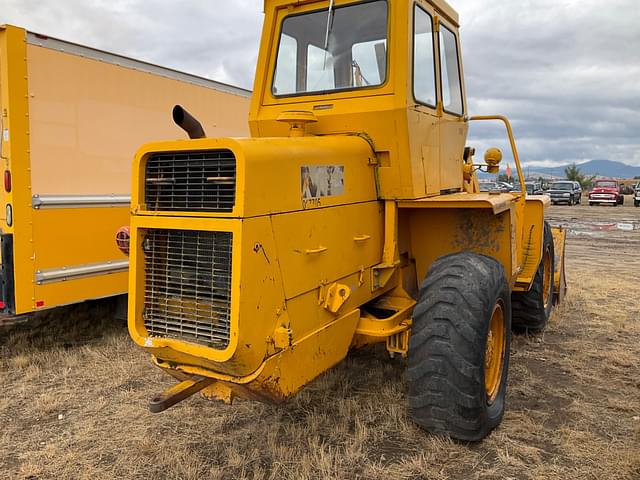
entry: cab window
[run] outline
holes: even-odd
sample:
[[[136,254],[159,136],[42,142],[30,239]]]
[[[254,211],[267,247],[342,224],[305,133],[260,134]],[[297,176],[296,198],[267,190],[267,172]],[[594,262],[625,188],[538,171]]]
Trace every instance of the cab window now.
[[[273,88],[277,91],[295,91],[296,85],[295,64],[297,56],[297,41],[292,37],[286,34],[281,36],[277,63],[283,67],[277,70],[274,79]]]
[[[386,0],[376,0],[285,17],[282,25],[272,89],[274,96],[285,96],[309,93],[325,93],[333,91],[357,89],[381,85],[386,81],[387,59],[387,27],[388,9]]]
[[[414,97],[417,102],[434,107],[436,106],[436,91],[434,49],[432,21],[432,17],[426,12],[416,5],[414,9],[413,81]]]
[[[460,75],[458,60],[458,49],[455,34],[445,26],[441,24],[440,27],[439,43],[440,51],[440,63],[443,107],[446,112],[458,115],[463,115],[463,108]]]

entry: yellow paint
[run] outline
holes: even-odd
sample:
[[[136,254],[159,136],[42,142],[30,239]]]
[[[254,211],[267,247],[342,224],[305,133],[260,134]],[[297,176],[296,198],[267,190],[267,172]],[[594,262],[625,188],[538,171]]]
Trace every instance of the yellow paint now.
[[[2,26],[0,30],[0,82],[2,106],[0,111],[3,130],[8,130],[8,141],[2,140],[2,167],[11,171],[13,188],[11,193],[4,192],[4,188],[0,188],[2,203],[0,207],[4,212],[7,203],[13,206],[13,226],[7,226],[5,218],[0,227],[3,233],[13,234],[15,298],[16,314],[33,312],[35,302],[33,285],[34,261],[32,223],[30,160],[29,135],[30,135],[26,41],[26,32],[22,29],[11,26]]]
[[[35,239],[46,239],[46,241],[38,242],[34,245],[35,257],[33,264],[36,270],[42,270],[60,268],[67,266],[88,264],[118,260],[125,260],[126,256],[116,247],[114,227],[125,225],[129,224],[129,207],[112,207],[110,208],[62,208],[33,210],[32,216],[33,226],[33,234]],[[122,285],[121,291],[126,291],[126,285]]]
[[[518,270],[518,265],[513,263],[512,254],[512,233],[514,220],[513,209],[506,210],[496,215],[488,208],[468,208],[462,203],[457,209],[441,208],[422,208],[408,209],[405,219],[409,224],[411,256],[416,260],[417,279],[423,279],[432,263],[438,258],[446,254],[465,251],[472,251],[495,258],[503,265],[509,283],[513,286]]]
[[[540,218],[544,218],[544,211],[551,201],[547,195],[541,196],[527,196],[525,207],[521,241],[523,254],[521,260],[521,270],[513,290],[520,291],[525,291],[529,289],[532,283],[542,256],[544,226],[540,222]]]
[[[480,194],[472,157],[464,165],[463,154],[468,128],[464,87],[461,83],[463,115],[454,115],[444,110],[441,83],[434,108],[416,103],[411,82],[414,2],[389,2],[386,80],[382,85],[347,91],[276,97],[271,90],[282,21],[285,17],[328,8],[329,1],[266,0],[264,26],[249,119],[251,138],[209,138],[190,141],[147,143],[136,154],[132,178],[132,239],[129,322],[132,339],[152,354],[157,364],[174,374],[211,377],[230,390],[212,391],[211,396],[229,399],[235,396],[274,401],[285,399],[346,355],[348,349],[385,341],[390,352],[406,354],[417,287],[436,258],[454,252],[473,251],[496,258],[503,266],[510,288],[530,288],[532,267],[540,262],[544,210],[548,202],[521,194]],[[156,228],[233,232],[230,343],[224,350],[207,347],[184,338],[150,337],[143,321],[145,274],[141,246],[147,230]],[[149,156],[157,152],[176,152],[197,150],[231,150],[236,160],[236,193],[234,209],[228,213],[152,211],[144,202],[144,169]],[[316,199],[305,196],[306,171],[326,166],[344,169],[344,188]],[[418,0],[417,4],[438,21],[433,26],[435,36],[445,27],[458,35],[457,15],[443,0]],[[475,117],[475,119],[504,121],[520,179],[522,173],[510,125],[504,117]],[[349,4],[354,0],[335,0],[336,8]],[[440,78],[440,65],[436,60],[435,75]],[[439,54],[439,41],[434,41],[436,58]],[[495,151],[487,161],[497,163]],[[487,386],[490,397],[497,384]],[[499,370],[489,367],[492,379]]]
[[[172,122],[171,113],[173,105],[180,104],[198,118],[209,136],[246,135],[248,131],[246,122],[249,102],[248,98],[161,76],[31,44],[27,44],[29,78],[29,105],[31,120],[31,153],[33,192],[40,194],[128,194],[131,186],[131,164],[136,150],[143,143],[161,139],[186,139],[185,132]]]

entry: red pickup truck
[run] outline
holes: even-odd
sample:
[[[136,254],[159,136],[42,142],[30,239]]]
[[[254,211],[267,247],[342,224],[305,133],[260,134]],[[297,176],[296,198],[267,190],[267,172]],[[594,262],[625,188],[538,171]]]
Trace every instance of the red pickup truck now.
[[[613,206],[622,205],[624,202],[624,196],[621,191],[621,185],[615,180],[597,180],[592,190],[589,194],[589,205],[600,204],[612,204]]]

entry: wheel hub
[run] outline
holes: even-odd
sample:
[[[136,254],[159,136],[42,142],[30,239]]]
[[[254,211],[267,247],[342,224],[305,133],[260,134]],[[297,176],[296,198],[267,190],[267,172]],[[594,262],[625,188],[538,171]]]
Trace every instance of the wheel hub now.
[[[502,374],[506,345],[506,331],[504,321],[504,309],[501,301],[495,305],[492,315],[487,336],[484,362],[485,384],[485,389],[487,396],[487,403],[492,404],[500,390]]]

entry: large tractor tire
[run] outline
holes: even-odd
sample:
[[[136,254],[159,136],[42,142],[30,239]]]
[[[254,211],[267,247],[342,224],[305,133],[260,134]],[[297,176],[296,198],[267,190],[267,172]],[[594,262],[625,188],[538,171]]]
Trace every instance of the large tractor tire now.
[[[554,261],[554,245],[550,225],[544,221],[543,254],[532,285],[528,292],[513,292],[512,297],[512,304],[513,326],[517,331],[527,331],[538,332],[543,330],[546,326],[550,317],[553,305]]]
[[[501,421],[504,411],[511,338],[511,302],[509,288],[502,265],[493,258],[468,252],[443,256],[432,265],[420,289],[419,301],[414,310],[408,357],[408,397],[411,416],[416,423],[429,432],[445,435],[464,441],[479,441],[489,434]]]

